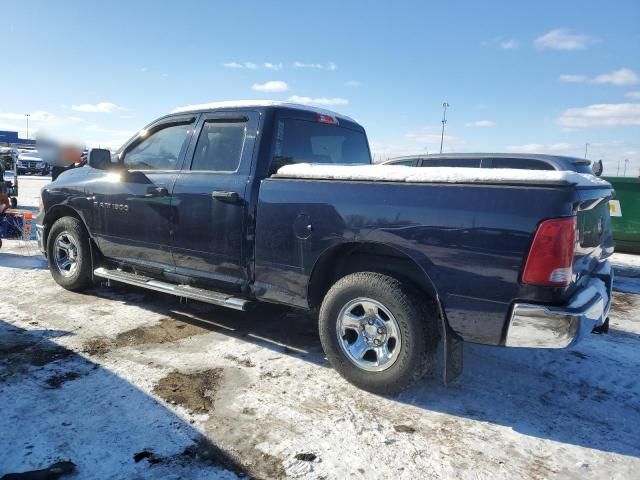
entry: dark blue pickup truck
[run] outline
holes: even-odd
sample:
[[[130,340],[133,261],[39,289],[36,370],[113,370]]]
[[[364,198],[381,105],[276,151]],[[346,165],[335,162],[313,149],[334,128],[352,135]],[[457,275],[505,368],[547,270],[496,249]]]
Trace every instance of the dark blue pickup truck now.
[[[398,181],[396,172],[431,170],[397,166],[364,167],[390,173],[389,179],[363,176],[304,178],[286,171],[302,162],[357,172],[361,167],[330,167],[334,164],[370,165],[371,157],[365,130],[349,117],[309,107],[271,102],[205,104],[183,108],[148,125],[114,154],[100,149],[91,150],[87,166],[66,172],[42,191],[43,208],[37,220],[37,235],[54,279],[66,289],[81,290],[103,278],[241,310],[261,301],[277,303],[317,312],[322,345],[331,364],[351,383],[377,393],[397,393],[432,368],[439,343],[443,345],[445,380],[451,380],[460,372],[462,341],[514,347],[565,348],[583,331],[606,330],[612,280],[608,257],[613,251],[607,202],[613,191],[607,182],[576,182],[567,177],[518,177]]]

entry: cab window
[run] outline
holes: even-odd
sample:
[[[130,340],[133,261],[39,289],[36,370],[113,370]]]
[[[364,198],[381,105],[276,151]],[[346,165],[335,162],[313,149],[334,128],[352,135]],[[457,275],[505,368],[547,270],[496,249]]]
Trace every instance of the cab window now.
[[[371,164],[371,158],[367,140],[363,131],[353,129],[341,126],[296,119],[282,119],[277,123],[274,146],[274,155],[271,166],[270,173],[275,173],[281,166],[296,163],[351,164]]]
[[[191,168],[193,170],[218,171],[236,171],[240,162],[244,145],[247,127],[247,119],[240,119],[236,121],[222,120],[209,120],[203,126],[196,147]]]
[[[184,148],[190,126],[189,124],[173,124],[152,132],[147,138],[139,142],[135,146],[125,153],[124,162],[125,167],[130,170],[176,170],[182,149]]]

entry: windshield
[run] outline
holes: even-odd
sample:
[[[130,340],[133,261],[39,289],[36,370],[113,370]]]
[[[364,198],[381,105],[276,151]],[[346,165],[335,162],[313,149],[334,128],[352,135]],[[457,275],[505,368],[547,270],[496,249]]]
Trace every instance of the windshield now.
[[[356,130],[342,126],[298,119],[283,119],[278,121],[275,142],[271,173],[275,173],[282,166],[295,163],[350,164],[370,164],[371,160],[369,148],[366,136],[363,131]]]
[[[40,161],[43,159],[39,156],[39,152],[35,151],[34,151],[26,153],[22,153],[18,156],[18,160],[36,160]]]

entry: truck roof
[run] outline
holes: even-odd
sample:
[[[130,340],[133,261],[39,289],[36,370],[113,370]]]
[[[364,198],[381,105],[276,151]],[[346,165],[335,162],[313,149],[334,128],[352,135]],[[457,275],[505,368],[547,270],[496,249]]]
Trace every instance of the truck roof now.
[[[237,100],[235,101],[225,101],[188,105],[174,109],[172,113],[196,112],[203,111],[223,109],[249,108],[256,107],[262,108],[275,107],[294,109],[307,111],[320,114],[333,116],[357,123],[354,119],[346,115],[326,109],[313,106],[282,101],[272,100]]]

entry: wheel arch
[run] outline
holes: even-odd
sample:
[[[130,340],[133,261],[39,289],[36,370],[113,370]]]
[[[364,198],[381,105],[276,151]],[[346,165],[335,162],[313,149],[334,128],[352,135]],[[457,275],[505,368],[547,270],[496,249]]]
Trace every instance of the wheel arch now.
[[[310,308],[315,309],[319,307],[326,293],[335,282],[346,275],[360,271],[370,271],[388,274],[407,280],[419,290],[437,302],[440,313],[444,315],[437,288],[429,275],[424,268],[418,261],[396,247],[381,243],[371,242],[346,242],[332,247],[323,252],[315,263],[311,273],[307,289],[307,300]]]
[[[87,225],[84,219],[77,210],[67,205],[55,205],[45,215],[43,221],[44,228],[42,241],[45,252],[47,251],[47,245],[49,233],[52,226],[58,219],[68,216],[78,219],[82,224],[87,232],[89,232]],[[90,233],[89,234],[89,238],[93,248],[96,247],[95,243]]]

